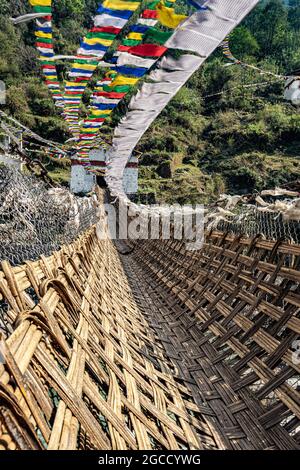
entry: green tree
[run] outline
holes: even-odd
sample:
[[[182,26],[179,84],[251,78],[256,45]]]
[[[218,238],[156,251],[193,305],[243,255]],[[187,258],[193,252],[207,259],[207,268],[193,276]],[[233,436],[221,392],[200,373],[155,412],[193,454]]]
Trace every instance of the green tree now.
[[[0,14],[3,15],[8,15],[10,10],[10,6],[8,1],[6,0],[0,0]]]
[[[243,58],[246,56],[256,56],[260,49],[260,47],[256,39],[252,34],[249,29],[245,26],[240,26],[235,29],[231,35],[232,51],[236,56],[238,58]]]
[[[10,20],[5,16],[0,16],[0,22],[1,26],[0,31],[0,78],[8,83],[13,80],[20,75],[20,56],[19,52],[20,42],[20,37],[18,33],[13,26]]]
[[[85,9],[85,1],[83,0],[54,0],[53,4],[56,12],[59,17],[60,20],[62,20],[66,17],[72,15],[82,15]]]
[[[289,3],[290,9],[289,7],[288,13],[288,17],[290,25],[291,29],[292,28],[299,34],[300,14],[300,0],[290,0]]]

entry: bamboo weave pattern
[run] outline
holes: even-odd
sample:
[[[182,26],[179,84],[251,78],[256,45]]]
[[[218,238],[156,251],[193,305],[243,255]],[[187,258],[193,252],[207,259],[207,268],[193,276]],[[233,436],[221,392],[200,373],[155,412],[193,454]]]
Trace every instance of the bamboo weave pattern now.
[[[214,437],[220,447],[230,449],[299,449],[300,432],[299,357],[293,349],[294,341],[299,340],[300,326],[299,310],[300,304],[299,283],[300,246],[287,244],[281,241],[273,242],[265,240],[259,235],[251,239],[219,232],[212,232],[208,236],[201,252],[187,252],[180,241],[146,241],[137,243],[131,259],[126,258],[127,269],[134,272],[140,286],[155,302],[160,312],[155,325],[166,351],[186,379],[186,383],[192,383],[193,396],[210,410],[211,414],[205,418],[218,430]]]
[[[3,262],[0,277],[1,328],[2,332],[0,375],[0,445],[2,449],[292,449],[299,448],[299,366],[293,360],[291,347],[300,332],[299,305],[299,271],[300,247],[279,242],[269,242],[257,237],[252,240],[216,232],[209,234],[202,252],[187,252],[180,241],[148,241],[132,243],[133,252],[121,255],[110,240],[99,240],[94,226],[75,242],[49,257],[17,267],[11,267],[8,262]]]
[[[98,241],[95,226],[77,241],[48,258],[42,257],[39,261],[12,268],[8,262],[3,262],[0,274],[0,302],[8,304],[6,318],[2,325],[2,339],[1,346],[4,364],[0,365],[0,447],[7,449],[30,449],[34,448],[63,449],[142,449],[217,448],[210,426],[202,416],[201,411],[174,365],[141,313],[133,297],[116,250],[110,241]]]

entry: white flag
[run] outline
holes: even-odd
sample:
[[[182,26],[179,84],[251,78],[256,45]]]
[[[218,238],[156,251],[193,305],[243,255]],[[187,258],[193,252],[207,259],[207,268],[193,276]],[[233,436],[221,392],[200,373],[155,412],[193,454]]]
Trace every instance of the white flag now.
[[[96,27],[107,26],[112,26],[118,28],[123,28],[127,22],[128,20],[126,19],[114,17],[108,14],[103,14],[99,15],[94,16],[94,23]]]
[[[150,59],[146,59],[141,57],[135,56],[126,52],[119,52],[118,54],[118,58],[117,65],[120,66],[127,65],[131,65],[139,67],[150,68],[156,61],[157,60]]]

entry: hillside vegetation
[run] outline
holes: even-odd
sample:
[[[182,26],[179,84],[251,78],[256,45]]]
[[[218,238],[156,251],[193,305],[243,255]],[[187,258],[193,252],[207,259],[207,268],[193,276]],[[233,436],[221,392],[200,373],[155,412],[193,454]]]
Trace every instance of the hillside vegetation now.
[[[157,200],[168,202],[207,202],[222,192],[241,193],[281,184],[298,179],[300,175],[300,115],[298,110],[283,100],[283,82],[271,76],[264,75],[240,66],[223,67],[226,61],[219,49],[180,92],[154,123],[136,149],[140,156],[140,192],[154,194]],[[68,137],[66,125],[57,113],[47,90],[42,81],[34,47],[33,24],[14,27],[8,18],[28,11],[27,0],[0,0],[0,79],[5,81],[8,89],[6,109],[21,121],[43,136],[62,142]],[[276,73],[285,74],[300,67],[300,0],[271,0],[262,2],[231,35],[230,47],[236,56],[246,62]],[[78,45],[78,38],[84,34],[96,9],[97,0],[56,0],[55,5],[55,32],[57,51],[61,53],[74,53]],[[107,134],[127,107],[123,104],[118,112],[103,130]],[[59,66],[61,79],[65,74],[65,66]]]
[[[245,193],[300,179],[300,111],[283,100],[283,82],[267,75],[263,75],[240,66],[223,67],[226,61],[219,49],[180,92],[147,132],[137,149],[141,154],[141,191],[154,192],[160,200],[167,202],[207,202],[222,192]],[[267,71],[283,74],[300,68],[300,0],[290,1],[290,9],[280,0],[271,0],[260,4],[232,34],[230,44],[235,56],[250,64],[256,65]],[[262,83],[256,87],[243,87],[254,83]],[[261,85],[267,81],[271,84]]]

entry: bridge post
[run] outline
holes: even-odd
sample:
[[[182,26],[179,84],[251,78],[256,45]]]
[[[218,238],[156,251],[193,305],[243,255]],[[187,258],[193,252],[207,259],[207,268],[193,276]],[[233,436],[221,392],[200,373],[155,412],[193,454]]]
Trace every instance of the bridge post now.
[[[90,172],[74,157],[71,164],[71,172],[70,191],[76,194],[81,193],[87,193],[92,191],[96,183],[96,176]],[[138,158],[134,156],[131,156],[125,170],[123,183],[126,194],[136,194],[138,190]],[[107,156],[104,148],[90,151],[90,159],[89,163],[92,167],[105,170],[106,166]]]
[[[90,172],[76,159],[71,159],[71,171],[70,190],[75,194],[84,193],[88,193],[92,191],[96,183],[96,176]]]
[[[134,156],[131,156],[127,165],[124,172],[124,177],[123,181],[124,189],[126,194],[136,194],[138,190],[138,158]]]

